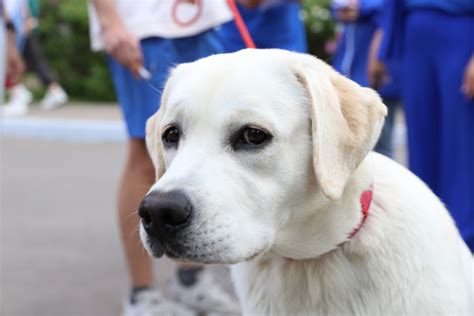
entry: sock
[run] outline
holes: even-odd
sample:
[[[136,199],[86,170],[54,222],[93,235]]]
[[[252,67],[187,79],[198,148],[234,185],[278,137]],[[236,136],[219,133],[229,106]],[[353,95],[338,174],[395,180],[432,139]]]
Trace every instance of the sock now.
[[[141,287],[136,287],[132,288],[130,295],[130,302],[131,304],[135,304],[136,302],[136,298],[137,294],[138,294],[143,291],[148,290],[152,287],[148,286],[143,286]]]
[[[177,275],[179,283],[184,286],[188,287],[194,285],[197,281],[197,276],[200,271],[203,270],[203,267],[189,267],[187,268],[178,268],[177,271]]]

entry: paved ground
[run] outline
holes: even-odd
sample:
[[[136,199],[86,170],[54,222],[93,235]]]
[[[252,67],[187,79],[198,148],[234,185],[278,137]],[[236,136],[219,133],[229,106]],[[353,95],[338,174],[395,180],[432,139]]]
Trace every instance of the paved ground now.
[[[30,106],[28,114],[26,118],[56,119],[71,121],[72,120],[85,120],[87,119],[97,121],[119,121],[121,118],[120,108],[114,103],[90,103],[74,102],[53,111],[42,111],[36,105]]]
[[[68,106],[53,112],[44,113],[33,109],[26,118],[0,120],[0,308],[0,315],[19,315],[34,316],[65,315],[106,316],[119,314],[122,300],[127,290],[127,282],[115,219],[115,192],[121,167],[124,160],[124,131],[118,108],[106,105],[88,106],[79,104]],[[161,259],[157,265],[158,284],[163,285],[168,278],[173,275],[173,263]],[[225,285],[230,286],[224,269],[216,268]],[[404,146],[398,146],[397,157],[403,160],[405,155]]]
[[[1,179],[1,280],[2,294],[1,311],[7,315],[113,315],[119,311],[120,299],[124,292],[126,279],[122,262],[114,219],[114,194],[120,166],[123,160],[122,146],[115,144],[94,144],[62,143],[46,141],[4,138],[2,142]]]
[[[16,118],[0,118],[0,135],[22,137],[30,137],[53,140],[63,140],[85,142],[123,142],[126,138],[125,125],[124,127],[118,107],[110,104],[90,104],[74,103],[58,109],[54,111],[41,111],[36,106],[31,106],[27,116]]]

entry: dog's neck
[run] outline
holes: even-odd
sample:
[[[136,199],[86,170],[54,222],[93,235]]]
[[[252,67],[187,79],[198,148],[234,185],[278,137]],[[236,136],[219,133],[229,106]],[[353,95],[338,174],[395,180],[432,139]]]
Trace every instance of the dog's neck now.
[[[360,224],[364,222],[364,215],[362,211],[361,200],[361,195],[371,187],[373,179],[371,170],[362,163],[357,169],[349,181],[342,197],[336,201],[332,201],[323,197],[321,192],[316,192],[308,200],[303,208],[291,216],[286,225],[281,229],[276,237],[275,242],[269,254],[270,256],[275,255],[290,259],[299,260],[312,259],[317,258],[338,248],[356,234],[363,234],[363,228]],[[315,203],[319,200],[319,205]]]

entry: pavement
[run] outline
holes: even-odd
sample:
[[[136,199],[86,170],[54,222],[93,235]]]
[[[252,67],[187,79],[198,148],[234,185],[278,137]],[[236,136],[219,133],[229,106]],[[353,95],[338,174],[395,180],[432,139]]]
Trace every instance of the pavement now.
[[[112,104],[88,104],[74,103],[50,112],[42,112],[33,106],[27,116],[19,118],[0,118],[0,316],[21,315],[30,316],[69,315],[99,316],[119,315],[123,300],[128,290],[128,281],[115,218],[115,196],[121,169],[124,162],[126,133],[118,107]],[[166,259],[159,259],[155,266],[158,286],[163,288],[167,281],[174,275],[175,264]],[[403,119],[398,117],[396,130],[397,159],[404,162],[406,154],[403,140],[404,130]],[[229,278],[225,267],[212,267],[225,287],[230,290]]]
[[[53,111],[42,111],[36,106],[30,106],[28,115],[16,118],[0,118],[1,122],[0,127],[0,135],[18,137],[29,137],[39,139],[77,141],[82,142],[124,142],[126,139],[126,132],[124,124],[121,119],[121,115],[119,109],[115,104],[99,103],[74,103],[57,109]]]

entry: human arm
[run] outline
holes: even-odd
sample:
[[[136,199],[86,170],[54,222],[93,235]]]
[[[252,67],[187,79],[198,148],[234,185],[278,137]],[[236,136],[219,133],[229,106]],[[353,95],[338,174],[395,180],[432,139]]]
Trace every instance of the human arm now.
[[[368,70],[367,68],[368,75],[369,85],[373,88],[377,90],[385,83],[389,80],[386,69],[385,64],[378,58],[378,54],[383,37],[383,29],[377,29],[374,34],[371,43],[369,50],[368,59]]]
[[[138,39],[127,30],[119,14],[114,0],[92,0],[91,2],[95,7],[101,28],[103,40],[105,44],[107,52],[116,60],[121,64],[131,70],[134,74],[138,76],[138,70],[143,66],[143,58]]]

